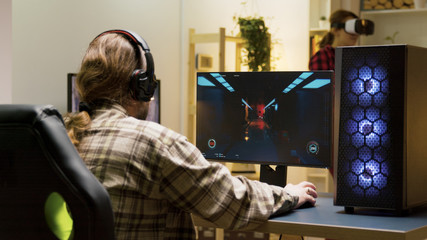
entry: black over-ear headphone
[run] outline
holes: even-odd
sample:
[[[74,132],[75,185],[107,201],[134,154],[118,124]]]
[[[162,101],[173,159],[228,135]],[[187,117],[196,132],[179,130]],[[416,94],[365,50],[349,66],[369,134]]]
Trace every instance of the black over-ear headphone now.
[[[139,46],[143,49],[146,62],[146,72],[142,69],[138,69],[134,70],[131,76],[130,83],[130,90],[133,94],[134,99],[141,101],[150,101],[152,97],[157,86],[157,82],[154,71],[154,61],[148,45],[144,39],[136,33],[126,30],[108,30],[98,35],[95,39],[101,36],[106,34],[113,33],[119,34],[125,37],[131,44],[134,48],[137,54],[136,58],[142,59],[142,54],[138,46]]]

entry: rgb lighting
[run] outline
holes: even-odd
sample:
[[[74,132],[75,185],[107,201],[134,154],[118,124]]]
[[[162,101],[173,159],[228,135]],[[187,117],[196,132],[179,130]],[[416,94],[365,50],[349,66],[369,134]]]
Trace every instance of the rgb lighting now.
[[[304,88],[314,89],[322,87],[328,84],[330,84],[331,80],[329,79],[316,79],[314,80],[308,84],[303,87]]]
[[[389,83],[387,69],[378,64],[378,60],[371,58],[359,59],[356,64],[345,73],[346,83],[343,87],[342,94],[349,108],[349,119],[344,123],[343,135],[349,145],[346,154],[350,163],[345,168],[345,175],[346,183],[356,195],[363,197],[377,197],[383,189],[388,186],[389,178],[389,165],[386,160],[387,156],[387,150],[390,146],[390,137],[388,131],[389,109],[384,107],[388,100],[389,92]]]
[[[197,84],[200,86],[214,86],[212,87],[216,86],[210,81],[203,76],[199,76],[197,79]]]
[[[305,72],[303,73],[289,85],[283,90],[283,93],[287,93],[306,79],[314,73],[312,72]]]
[[[253,110],[247,102],[242,98],[243,99],[241,99],[243,104],[247,106],[249,109]]]
[[[264,109],[264,110],[268,108],[270,106],[275,103],[276,99],[272,99],[274,100],[270,101],[270,103],[265,106]],[[277,107],[277,104],[276,105]]]
[[[228,91],[233,92],[235,91],[231,85],[220,75],[222,74],[216,73],[211,73],[210,75],[213,77],[227,89]]]

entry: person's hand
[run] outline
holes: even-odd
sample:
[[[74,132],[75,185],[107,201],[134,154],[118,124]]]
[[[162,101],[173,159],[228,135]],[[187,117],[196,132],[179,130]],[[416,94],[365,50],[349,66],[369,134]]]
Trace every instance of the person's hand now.
[[[299,200],[295,208],[299,208],[301,206],[305,203],[308,202],[314,206],[316,202],[317,194],[315,185],[309,182],[304,181],[296,185],[291,184],[287,184],[284,189],[290,194],[299,197]]]

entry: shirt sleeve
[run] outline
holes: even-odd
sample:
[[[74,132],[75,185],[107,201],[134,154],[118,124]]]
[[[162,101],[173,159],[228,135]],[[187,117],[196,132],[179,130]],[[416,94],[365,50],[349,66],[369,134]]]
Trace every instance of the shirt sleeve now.
[[[298,201],[298,197],[289,195],[283,188],[266,184],[258,181],[253,181],[241,176],[237,177],[232,176],[229,170],[222,164],[207,161],[196,147],[187,141],[184,137],[179,137],[167,150],[162,158],[162,168],[161,192],[166,195],[170,202],[176,207],[197,215],[209,221],[214,223],[219,227],[227,229],[251,229],[268,220],[271,215],[288,211],[294,208]]]

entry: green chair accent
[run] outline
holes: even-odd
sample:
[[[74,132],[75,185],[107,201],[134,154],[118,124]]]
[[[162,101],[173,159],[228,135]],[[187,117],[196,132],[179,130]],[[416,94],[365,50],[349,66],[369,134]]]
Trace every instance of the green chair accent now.
[[[62,196],[56,192],[52,192],[48,197],[45,204],[45,214],[46,222],[48,226],[58,239],[62,240],[66,240],[70,239],[70,235],[72,234],[73,226],[73,220],[71,216],[66,203]]]

